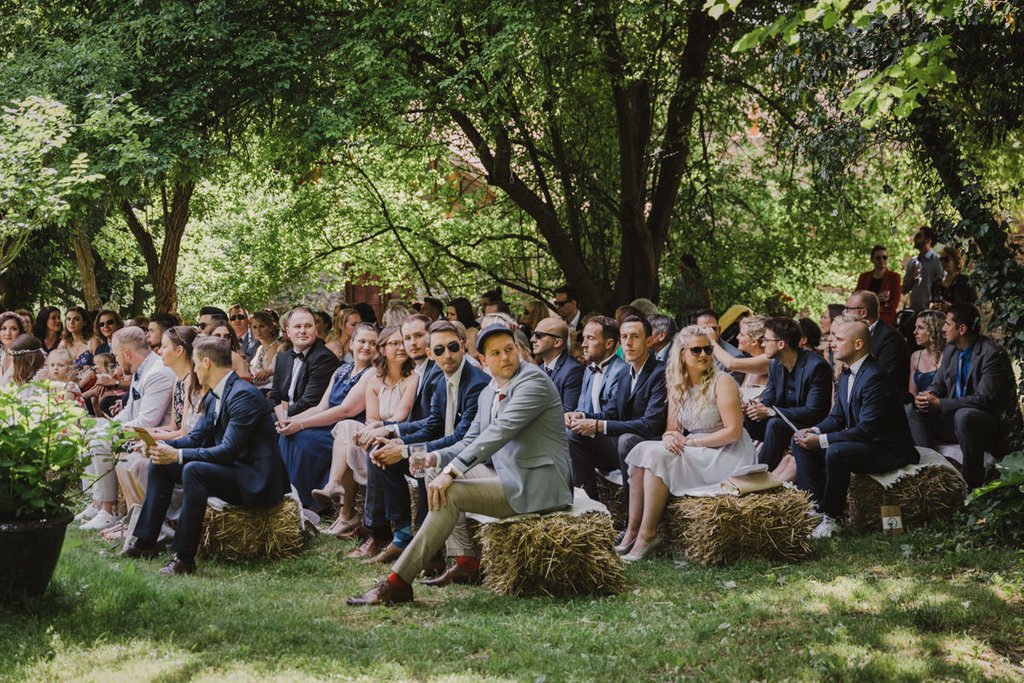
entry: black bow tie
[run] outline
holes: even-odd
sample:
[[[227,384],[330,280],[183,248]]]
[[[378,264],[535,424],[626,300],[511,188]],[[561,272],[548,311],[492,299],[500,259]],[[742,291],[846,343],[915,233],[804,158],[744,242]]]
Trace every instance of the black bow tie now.
[[[593,373],[603,373],[603,366],[596,363],[592,363],[587,366],[589,371]]]
[[[289,352],[293,360],[297,359],[303,362],[307,359],[303,352],[297,352],[293,350]]]
[[[852,375],[852,371],[850,367],[844,367],[841,371],[841,375],[845,376],[849,376]]]

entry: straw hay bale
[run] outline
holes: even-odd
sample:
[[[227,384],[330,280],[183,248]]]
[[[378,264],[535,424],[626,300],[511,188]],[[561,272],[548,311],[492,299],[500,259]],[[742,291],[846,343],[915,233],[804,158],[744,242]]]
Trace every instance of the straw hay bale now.
[[[498,594],[523,597],[540,595],[559,597],[583,594],[605,595],[623,592],[626,584],[624,565],[614,549],[615,533],[608,514],[594,513],[571,515],[558,513],[507,522],[482,525],[477,530],[485,587]]]
[[[620,530],[625,528],[627,523],[627,511],[620,498],[622,491],[622,487],[609,481],[599,474],[596,478],[597,486],[597,498],[599,502],[605,505],[612,518],[613,527]]]
[[[881,505],[900,505],[903,526],[920,525],[932,520],[952,517],[953,512],[962,507],[966,493],[965,484],[958,474],[942,466],[928,466],[911,475],[903,476],[888,489],[884,488],[869,475],[852,475],[848,495],[848,527],[859,532],[881,531]]]
[[[286,498],[272,508],[248,508],[235,505],[219,511],[207,506],[199,552],[201,556],[216,556],[227,560],[274,559],[297,555],[303,548],[305,537],[300,521],[299,505],[291,498]]]
[[[772,491],[741,496],[687,497],[671,500],[666,516],[672,547],[683,552],[693,561],[708,565],[724,565],[742,558],[763,558],[771,560],[794,561],[806,559],[814,549],[809,535],[818,520],[809,515],[813,508],[808,493],[790,488],[781,488]]]

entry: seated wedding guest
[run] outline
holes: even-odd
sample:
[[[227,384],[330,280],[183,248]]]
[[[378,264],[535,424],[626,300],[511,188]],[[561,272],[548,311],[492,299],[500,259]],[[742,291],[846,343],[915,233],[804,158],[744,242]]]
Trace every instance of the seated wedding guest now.
[[[354,329],[356,325],[362,322],[358,311],[350,307],[343,307],[335,314],[333,330],[327,343],[328,347],[344,362],[353,363],[353,358],[350,346]]]
[[[138,328],[143,330],[144,332],[148,330],[149,317],[145,315],[138,315],[133,318],[131,322],[132,326],[138,327]]]
[[[12,360],[12,371],[10,383],[17,387],[21,387],[35,380],[37,375],[44,367],[47,356],[42,347],[42,343],[37,338],[30,334],[21,334],[6,349],[6,353]]]
[[[110,310],[102,310],[96,315],[95,322],[95,327],[94,331],[99,340],[99,344],[95,349],[94,354],[105,353],[111,353],[111,341],[115,332],[123,328],[124,324],[120,316],[117,312]]]
[[[479,306],[482,315],[492,312],[503,312],[505,311],[488,310],[488,308],[492,308],[504,302],[501,288],[498,287],[494,289],[486,291],[481,295]]]
[[[586,367],[580,397],[574,412],[583,414],[582,417],[593,417],[598,413],[607,413],[617,394],[617,389],[622,370],[626,364],[615,352],[618,345],[619,329],[614,319],[603,316],[593,316],[588,320],[583,329],[581,346]],[[566,427],[572,421],[572,414],[566,413]]]
[[[552,305],[556,314],[564,320],[569,328],[570,336],[570,348],[578,342],[578,336],[582,331],[583,326],[582,317],[582,312],[579,308],[579,297],[576,288],[571,285],[565,285],[555,290]],[[621,324],[621,320],[616,316],[617,321]]]
[[[866,324],[860,321],[836,322],[833,326],[835,358],[845,365],[830,414],[813,428],[801,429],[794,435],[791,446],[797,469],[797,482],[799,487],[810,492],[823,518],[812,533],[813,538],[827,538],[835,531],[837,522],[844,514],[851,473],[868,474],[888,472],[919,461],[894,381],[869,352],[871,334]]]
[[[58,308],[50,306],[43,306],[38,313],[32,328],[32,334],[41,342],[46,353],[56,349],[62,339],[63,327],[61,314]]]
[[[276,355],[274,367],[273,383],[268,398],[272,405],[286,404],[285,415],[290,417],[320,403],[327,386],[339,364],[338,359],[316,335],[313,311],[304,305],[292,309],[283,321],[290,347],[287,352],[283,350]]]
[[[674,320],[669,316],[658,313],[648,315],[648,318],[651,323],[653,331],[650,350],[660,362],[666,362],[672,342],[677,332],[677,326]]]
[[[228,323],[215,318],[212,327],[208,328],[208,334],[228,341],[232,352],[232,369],[242,380],[251,381],[251,375],[248,361],[241,352],[239,341],[234,331]]]
[[[211,326],[215,323],[228,323],[228,314],[221,308],[214,306],[203,306],[200,311],[196,327],[201,336],[210,334]]]
[[[159,353],[162,363],[172,371],[175,377],[172,394],[170,419],[168,423],[148,430],[154,439],[169,440],[184,437],[193,429],[199,417],[203,390],[194,374],[193,361],[193,344],[197,335],[192,327],[181,325],[169,326],[161,337],[161,347]],[[139,448],[130,453],[115,465],[115,474],[128,511],[135,505],[142,505],[148,483],[149,459],[143,454],[143,444],[139,441]],[[122,537],[127,525],[127,518],[106,529],[102,535],[106,540],[115,540]],[[177,512],[169,514],[169,519],[177,520]]]
[[[90,369],[93,364],[93,358],[100,341],[98,337],[94,335],[88,314],[84,308],[77,306],[72,306],[66,311],[64,330],[60,346],[68,351],[72,358],[75,370],[82,373]]]
[[[167,424],[171,410],[173,387],[175,377],[173,371],[162,363],[160,357],[151,351],[144,331],[136,326],[119,329],[112,339],[113,353],[126,377],[131,378],[127,401],[122,409],[110,420],[129,436],[133,427],[152,428]],[[83,483],[92,490],[92,503],[75,518],[84,522],[80,528],[100,531],[116,523],[117,482],[109,443],[93,443],[87,456],[90,462],[85,471],[92,477]]]
[[[901,400],[905,403],[909,402],[910,396],[902,391],[909,372],[909,352],[903,336],[896,330],[878,319],[879,302],[877,296],[872,292],[859,290],[851,294],[845,307],[846,313],[861,317],[871,333],[870,352],[877,362],[889,375],[899,390]]]
[[[465,334],[461,327],[448,321],[438,321],[429,326],[430,342],[435,362],[442,372],[431,388],[430,413],[424,418],[374,430],[375,441],[381,445],[371,453],[372,463],[378,467],[368,469],[371,477],[379,470],[384,486],[387,520],[397,529],[402,528],[411,517],[406,476],[411,474],[409,468],[410,444],[420,444],[428,451],[436,451],[455,444],[464,437],[476,416],[479,394],[491,379],[487,374],[466,362]],[[386,562],[397,558],[410,540],[397,533],[391,544],[371,561]],[[463,554],[460,550],[449,546],[449,554],[455,556]],[[443,568],[443,558],[438,558],[436,569]],[[400,438],[388,439],[388,433],[398,433]],[[475,469],[482,471],[490,469],[486,464]],[[466,522],[461,519],[458,528],[464,528]],[[425,518],[425,510],[423,518],[416,520],[420,526]],[[447,582],[458,578],[450,575]]]
[[[944,327],[946,318],[945,314],[934,310],[920,312],[915,319],[914,336],[916,343],[920,348],[912,353],[910,360],[909,391],[912,396],[916,396],[919,392],[927,390],[931,386],[941,363],[942,355],[946,345]]]
[[[634,309],[638,310],[646,317],[650,318],[650,316],[660,314],[659,307],[649,299],[640,297],[630,302],[629,306]]]
[[[767,381],[769,359],[765,354],[761,343],[764,333],[767,317],[762,315],[749,315],[740,319],[739,332],[736,338],[736,347],[746,357],[736,357],[725,349],[718,336],[711,332],[711,340],[715,347],[714,358],[727,372],[737,371],[745,374],[740,386],[741,394],[748,400],[760,394]]]
[[[364,426],[366,406],[366,388],[371,373],[367,373],[377,356],[376,345],[378,338],[378,331],[372,324],[358,323],[353,332],[351,346],[355,362],[339,365],[320,404],[289,418],[279,421],[276,427],[283,443],[282,457],[296,464],[290,467],[300,478],[319,481],[310,491],[311,498],[322,507],[341,502],[341,510],[338,518],[326,533],[333,535],[352,531],[363,524],[355,509],[356,482],[349,464],[353,435]],[[318,478],[316,462],[311,461],[300,465],[297,461],[305,460],[307,454],[317,462],[324,450],[329,454],[329,469],[326,479]],[[339,438],[339,426],[350,420],[355,422],[354,428],[346,432]],[[305,490],[307,485],[297,483],[295,487]]]
[[[174,314],[157,312],[149,317],[149,322],[147,328],[147,340],[154,352],[160,353],[164,333],[170,328],[180,324],[180,320]]]
[[[934,444],[958,443],[963,455],[963,475],[970,487],[979,487],[985,480],[984,454],[988,452],[998,458],[1009,451],[1008,436],[1021,429],[1021,418],[1011,362],[1006,351],[981,333],[980,311],[972,304],[951,304],[943,328],[947,344],[936,374],[929,388],[914,395],[913,409],[907,410],[915,445],[930,447]]]
[[[621,305],[616,308],[614,315],[615,318],[620,327],[626,318],[632,316],[646,319],[646,316],[640,310],[629,305]]]
[[[404,301],[396,299],[391,299],[388,303],[381,317],[381,322],[383,326],[388,327],[392,326],[400,328],[403,323],[412,313]]]
[[[475,340],[480,328],[471,304],[467,298],[463,297],[457,297],[449,302],[447,309],[447,320],[461,323],[466,330],[467,340],[467,345],[470,350],[470,355],[472,355],[476,348]]]
[[[368,380],[360,382],[376,357],[375,344],[378,336],[376,330],[367,325],[357,325],[358,340],[353,344],[355,362],[341,364],[335,372],[320,402],[316,405],[278,423],[277,430],[281,436],[279,445],[290,480],[297,490],[304,508],[318,511],[336,499],[348,503],[339,519],[352,525],[355,485],[347,466],[336,474],[337,480],[330,477],[334,458],[335,438],[331,430],[342,420],[354,420],[362,423],[365,419]]]
[[[529,337],[537,327],[540,321],[551,316],[551,311],[543,302],[534,300],[526,303],[523,310],[517,321],[520,328]]]
[[[371,482],[367,479],[368,457],[366,452],[372,444],[370,434],[374,428],[387,421],[401,422],[409,417],[416,399],[420,377],[414,370],[415,365],[403,342],[401,328],[390,326],[382,330],[377,341],[377,357],[374,361],[374,370],[369,374],[366,387],[366,426],[355,433],[351,432],[352,420],[340,423],[335,437],[339,439],[351,439],[354,445],[349,451],[349,466],[358,482],[360,473],[367,486],[367,499],[365,503],[365,524],[370,533],[369,538],[358,548],[346,556],[355,559],[370,559],[385,550],[393,539],[399,542],[407,541],[411,536],[411,520],[392,530],[386,518],[383,482]],[[407,501],[409,496],[407,488],[404,495]]]
[[[347,600],[349,605],[372,605],[408,602],[413,599],[412,582],[441,548],[452,533],[461,513],[473,512],[499,518],[522,514],[563,509],[573,501],[565,441],[561,400],[552,384],[538,367],[522,361],[510,329],[496,325],[482,330],[479,336],[480,349],[493,379],[481,393],[477,415],[464,438],[457,443],[427,456],[426,466],[441,466],[443,471],[428,484],[430,512],[415,537],[393,566],[391,574],[366,594]],[[454,560],[466,582],[479,575],[479,561],[476,556],[462,555]],[[494,463],[495,476],[473,478],[470,473],[489,459]]]
[[[932,286],[930,309],[946,312],[951,304],[976,304],[978,297],[977,292],[969,282],[967,276],[962,272],[963,266],[962,256],[956,248],[950,245],[945,245],[941,251],[940,262],[946,274],[940,279],[935,280]]]
[[[836,318],[845,314],[845,304],[828,304],[820,319],[820,326],[822,333],[822,353],[830,365],[834,365],[834,360],[831,342],[831,327]]]
[[[730,355],[739,358],[747,358],[748,356],[739,350],[731,343],[721,338],[721,330],[717,312],[709,308],[704,308],[693,312],[690,317],[690,323],[707,330],[711,336],[712,341],[718,345]],[[731,375],[738,383],[743,384],[745,373],[737,371],[727,371],[725,367],[716,360],[715,364],[718,369]]]
[[[627,562],[638,561],[650,556],[663,542],[657,532],[669,495],[683,496],[693,489],[719,484],[738,468],[755,463],[754,446],[743,427],[743,416],[738,385],[730,376],[716,370],[712,359],[713,347],[705,330],[689,325],[677,334],[671,347],[665,381],[668,394],[667,426],[660,441],[647,441],[636,446],[626,458],[630,471],[628,526],[617,550]]]
[[[438,320],[444,317],[445,308],[442,302],[436,298],[428,296],[424,298],[419,312],[434,321]]]
[[[21,308],[14,311],[22,320],[25,333],[29,333],[31,331],[33,324],[33,317],[31,311]]]
[[[170,503],[174,485],[182,484],[183,501],[172,546],[176,556],[159,572],[164,575],[193,574],[208,498],[215,496],[233,505],[249,507],[267,507],[278,503],[288,491],[289,483],[277,445],[273,414],[259,390],[236,376],[231,370],[232,356],[227,342],[219,338],[203,337],[195,340],[193,356],[196,376],[207,392],[202,414],[193,430],[185,437],[160,443],[146,449],[151,462],[144,504],[134,533],[135,539],[123,553],[125,557],[152,558],[158,554],[156,543]]]
[[[358,312],[362,322],[369,323],[375,325],[379,331],[380,327],[376,314],[372,306],[364,302],[363,302],[353,304],[353,308]]]
[[[21,317],[15,312],[7,311],[0,314],[0,386],[4,386],[11,381],[13,374],[13,358],[10,354],[10,347],[18,337],[25,334],[27,329]]]
[[[95,380],[90,388],[83,390],[83,399],[90,414],[94,416],[102,416],[104,411],[100,406],[104,403],[109,404],[113,401],[121,400],[127,391],[120,389],[119,385],[122,380],[122,374],[113,355],[109,353],[98,353],[93,357]]]
[[[239,344],[241,351],[247,362],[251,361],[260,344],[253,331],[250,323],[251,317],[245,308],[239,304],[230,306],[228,318],[231,326],[239,340]]]
[[[822,357],[820,348],[822,340],[822,335],[821,330],[818,325],[808,318],[798,318],[797,323],[801,332],[800,348],[810,351]]]
[[[901,281],[899,273],[888,268],[889,256],[886,247],[877,244],[872,248],[870,256],[874,269],[860,274],[856,287],[857,290],[866,290],[875,293],[879,300],[879,319],[889,326],[894,326],[901,296]]]
[[[59,385],[56,390],[63,400],[84,405],[83,395],[79,385],[74,379],[74,365],[71,355],[66,348],[59,348],[52,351],[47,355],[45,364],[48,381]]]
[[[653,328],[645,317],[630,316],[619,326],[621,347],[626,361],[617,378],[618,385],[615,399],[605,411],[583,416],[576,413],[570,421],[569,448],[571,459],[573,485],[583,488],[591,499],[597,500],[596,470],[620,470],[623,482],[622,502],[628,504],[629,497],[629,479],[626,457],[635,445],[645,440],[658,438],[664,431],[667,407],[665,381],[665,366],[649,353],[648,342]]]
[[[328,334],[329,334],[332,328],[333,322],[329,314],[324,311],[319,310],[314,312],[315,323],[318,337],[326,342]]]
[[[782,411],[786,418],[798,427],[810,427],[824,420],[830,410],[832,394],[832,370],[826,361],[815,352],[800,348],[800,328],[792,318],[777,317],[766,320],[762,342],[766,356],[771,359],[767,386],[761,397],[750,402],[745,407],[747,432],[756,440],[763,442],[757,459],[774,470],[778,467],[793,434],[793,429],[777,414]]]
[[[278,350],[280,330],[276,321],[266,311],[258,311],[252,315],[250,325],[250,332],[257,341],[258,345],[253,355],[249,365],[253,383],[259,388],[268,392],[272,387],[276,355]]]
[[[552,317],[541,320],[531,336],[532,349],[535,360],[552,380],[562,398],[564,411],[574,410],[579,401],[583,379],[584,367],[568,355],[568,328],[565,322],[560,319]]]

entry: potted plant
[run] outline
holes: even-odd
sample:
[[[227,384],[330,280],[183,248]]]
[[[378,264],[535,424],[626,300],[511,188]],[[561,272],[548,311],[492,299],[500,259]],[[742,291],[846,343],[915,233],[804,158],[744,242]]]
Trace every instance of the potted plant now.
[[[68,507],[80,493],[84,462],[83,457],[95,422],[76,404],[65,400],[46,383],[35,382],[22,386],[9,385],[0,389],[0,604],[43,594],[48,585],[59,557],[66,529],[73,516]]]

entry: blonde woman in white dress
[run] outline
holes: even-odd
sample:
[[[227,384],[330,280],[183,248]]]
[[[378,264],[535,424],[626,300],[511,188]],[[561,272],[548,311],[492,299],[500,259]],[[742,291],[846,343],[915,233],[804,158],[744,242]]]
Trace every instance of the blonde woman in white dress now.
[[[656,533],[670,495],[682,496],[696,489],[720,483],[738,468],[756,463],[753,443],[743,428],[743,417],[739,387],[734,379],[714,367],[712,342],[706,329],[688,325],[676,335],[668,359],[666,377],[669,399],[667,429],[661,441],[647,441],[636,446],[626,458],[630,468],[630,494],[628,526],[618,550],[625,561],[636,561],[649,556],[663,541]]]

